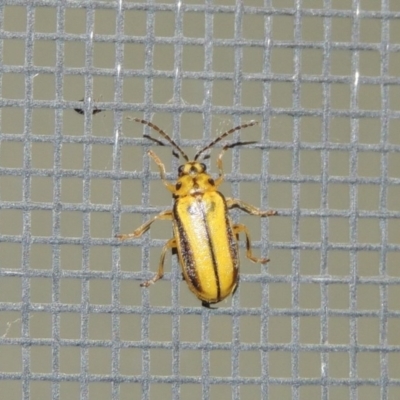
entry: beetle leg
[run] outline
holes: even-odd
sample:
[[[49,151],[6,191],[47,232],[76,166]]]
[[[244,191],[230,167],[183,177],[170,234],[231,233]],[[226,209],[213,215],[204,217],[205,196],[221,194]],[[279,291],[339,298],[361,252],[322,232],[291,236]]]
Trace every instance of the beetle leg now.
[[[215,181],[215,186],[217,187],[222,183],[224,179],[224,175],[223,168],[222,158],[224,154],[229,148],[233,147],[232,144],[229,144],[224,146],[219,155],[217,161],[217,166],[219,175],[217,179]]]
[[[175,185],[172,184],[167,182],[165,175],[165,167],[161,160],[160,159],[153,151],[149,150],[148,153],[153,159],[154,161],[157,165],[159,169],[161,177],[161,179],[163,183],[168,190],[173,193],[175,192]]]
[[[223,182],[224,178],[223,168],[222,157],[225,152],[227,148],[224,147],[220,153],[217,160],[217,166],[219,175],[217,179],[215,181],[215,186],[217,187]]]
[[[141,287],[147,287],[154,283],[158,280],[162,278],[164,274],[164,263],[165,257],[167,250],[172,249],[177,247],[175,238],[171,238],[164,246],[162,250],[159,264],[157,273],[156,274],[153,278],[140,284]]]
[[[141,235],[147,231],[152,223],[157,220],[168,220],[166,219],[172,220],[172,210],[167,210],[160,213],[137,228],[134,232],[127,234],[117,234],[115,237],[121,240],[136,238],[140,237]]]
[[[268,258],[258,258],[252,255],[251,243],[250,234],[247,227],[245,225],[241,224],[236,224],[234,225],[233,226],[233,231],[236,236],[243,232],[245,234],[246,238],[246,256],[252,261],[256,263],[266,264],[269,260]]]
[[[226,198],[226,201],[228,209],[234,208],[237,207],[248,213],[252,215],[256,215],[261,217],[277,215],[277,211],[271,210],[263,211],[256,207],[240,200],[238,199],[230,198]]]

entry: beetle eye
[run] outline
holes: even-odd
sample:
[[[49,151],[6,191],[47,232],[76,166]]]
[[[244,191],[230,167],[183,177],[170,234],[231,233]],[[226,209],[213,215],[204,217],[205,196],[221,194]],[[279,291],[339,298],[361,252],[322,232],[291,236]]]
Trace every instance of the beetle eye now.
[[[178,183],[177,182],[175,186],[176,190],[178,190],[182,187],[182,183],[180,182],[179,182]]]
[[[207,168],[205,164],[204,163],[200,163],[200,165],[202,169],[203,172],[206,171]]]
[[[180,165],[178,169],[178,173],[180,176],[183,172],[184,166],[182,165],[181,166]]]
[[[209,184],[213,186],[215,185],[214,179],[210,178],[209,177],[208,182]]]

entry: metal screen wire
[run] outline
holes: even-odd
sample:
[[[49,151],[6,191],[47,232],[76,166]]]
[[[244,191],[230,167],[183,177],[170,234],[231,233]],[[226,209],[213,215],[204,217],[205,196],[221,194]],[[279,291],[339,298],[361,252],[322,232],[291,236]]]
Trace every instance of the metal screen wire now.
[[[7,399],[82,399],[400,399],[400,78],[400,6],[398,1],[283,0],[133,2],[123,1],[12,1],[0,1],[1,49],[0,218],[0,397]],[[182,280],[176,256],[166,255],[164,278],[148,289],[138,286],[156,272],[162,246],[171,236],[171,222],[156,222],[142,238],[119,243],[114,234],[131,232],[143,222],[171,205],[171,198],[147,152],[151,147],[165,163],[168,180],[174,181],[179,163],[169,146],[161,147],[142,136],[156,133],[125,118],[129,116],[149,119],[171,134],[190,156],[220,133],[253,118],[261,124],[234,134],[229,140],[253,142],[230,150],[224,157],[226,179],[220,190],[227,196],[237,197],[262,209],[276,209],[280,215],[264,219],[233,211],[232,220],[244,222],[251,232],[255,254],[270,257],[268,265],[251,264],[246,258],[244,240],[240,239],[241,269],[239,290],[212,310],[204,309]],[[206,162],[214,176],[220,143]]]

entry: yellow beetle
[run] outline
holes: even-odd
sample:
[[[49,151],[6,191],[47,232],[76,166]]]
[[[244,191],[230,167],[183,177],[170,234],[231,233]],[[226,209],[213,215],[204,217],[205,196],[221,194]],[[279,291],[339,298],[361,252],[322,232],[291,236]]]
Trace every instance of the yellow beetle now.
[[[137,238],[147,231],[152,223],[157,220],[173,220],[173,237],[165,245],[162,250],[157,274],[151,279],[141,284],[142,287],[147,287],[163,277],[165,256],[168,249],[176,250],[183,273],[184,278],[190,289],[202,302],[203,306],[210,308],[210,304],[219,302],[231,294],[237,288],[239,265],[238,242],[239,233],[244,233],[246,237],[246,255],[251,261],[263,264],[269,262],[267,258],[253,257],[249,232],[246,226],[242,224],[233,224],[228,212],[232,208],[237,207],[250,214],[262,217],[276,215],[276,211],[263,211],[238,199],[226,198],[217,190],[223,181],[223,175],[222,156],[227,149],[242,144],[241,142],[225,145],[218,157],[217,164],[219,175],[215,181],[207,172],[205,164],[198,162],[200,156],[218,142],[234,132],[257,124],[256,120],[233,128],[218,137],[197,153],[192,161],[169,135],[152,123],[144,120],[136,118],[132,120],[148,126],[155,130],[163,137],[182,155],[186,162],[178,168],[178,180],[174,185],[166,181],[164,164],[152,150],[148,152],[158,166],[163,184],[172,194],[174,201],[172,210],[163,211],[136,229],[133,233],[115,235],[121,240]]]

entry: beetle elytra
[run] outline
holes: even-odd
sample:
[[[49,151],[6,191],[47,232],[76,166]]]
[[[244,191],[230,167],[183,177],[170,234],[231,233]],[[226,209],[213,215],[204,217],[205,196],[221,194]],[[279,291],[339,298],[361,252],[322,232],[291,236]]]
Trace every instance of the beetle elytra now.
[[[147,287],[163,277],[165,255],[168,250],[173,250],[177,252],[184,278],[191,291],[202,301],[202,305],[209,308],[211,304],[217,303],[233,293],[238,284],[239,262],[238,242],[240,233],[244,233],[246,240],[246,255],[251,261],[263,264],[269,262],[269,258],[257,258],[252,254],[250,235],[246,226],[242,224],[234,224],[229,215],[228,210],[237,207],[250,214],[262,217],[277,215],[276,211],[263,211],[238,199],[224,197],[218,190],[224,179],[222,157],[226,150],[237,145],[245,144],[240,142],[225,145],[217,158],[218,176],[215,181],[206,171],[206,165],[198,161],[201,155],[223,139],[234,132],[257,124],[257,121],[251,121],[226,131],[197,153],[192,161],[169,135],[152,123],[135,117],[133,120],[148,126],[157,132],[173,146],[186,161],[178,170],[178,178],[175,184],[170,183],[166,180],[164,164],[151,149],[148,153],[158,167],[163,184],[172,194],[174,201],[172,209],[163,211],[139,227],[132,233],[115,235],[122,240],[137,238],[147,231],[155,220],[173,220],[173,236],[164,246],[162,250],[157,273],[153,278],[142,283],[141,287]]]

